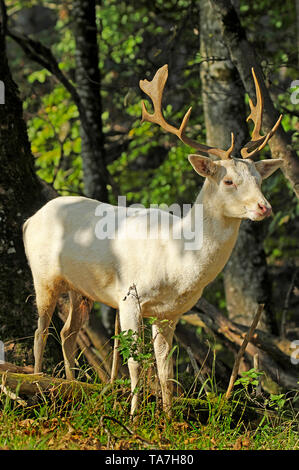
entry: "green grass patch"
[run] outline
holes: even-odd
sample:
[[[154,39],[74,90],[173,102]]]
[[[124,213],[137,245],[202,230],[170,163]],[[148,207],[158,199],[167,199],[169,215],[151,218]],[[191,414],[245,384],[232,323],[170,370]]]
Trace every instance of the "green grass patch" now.
[[[137,416],[133,421],[129,419],[130,401],[130,386],[128,380],[118,380],[115,385],[104,386],[99,392],[83,397],[79,400],[43,397],[36,403],[25,405],[19,404],[2,393],[0,397],[0,448],[11,450],[78,450],[107,449],[120,450],[149,449],[182,450],[284,450],[299,449],[299,433],[296,406],[296,396],[275,398],[271,402],[271,397],[257,399],[250,395],[247,388],[241,388],[236,390],[228,402],[220,392],[204,394],[199,398],[175,398],[173,408],[173,416],[170,418],[161,411],[161,402],[146,388],[142,394]]]

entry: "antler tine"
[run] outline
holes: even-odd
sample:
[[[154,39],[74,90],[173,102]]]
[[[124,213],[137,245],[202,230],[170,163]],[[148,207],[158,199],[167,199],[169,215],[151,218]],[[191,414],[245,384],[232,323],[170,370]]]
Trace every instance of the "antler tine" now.
[[[165,130],[175,135],[184,143],[197,150],[206,154],[211,154],[221,159],[229,159],[234,149],[234,136],[232,132],[232,142],[230,147],[228,150],[224,150],[207,146],[199,143],[190,138],[185,135],[185,130],[191,113],[192,107],[189,108],[185,115],[179,129],[167,123],[163,115],[162,106],[162,98],[164,89],[168,76],[168,65],[166,64],[157,71],[152,81],[144,80],[140,80],[139,84],[142,91],[151,98],[154,108],[154,113],[150,114],[147,110],[144,102],[142,100],[142,118],[141,122],[148,121],[159,125]]]
[[[281,114],[271,131],[264,136],[260,135],[262,123],[263,105],[263,97],[261,91],[260,86],[255,73],[254,68],[252,68],[252,73],[255,85],[256,99],[256,105],[254,106],[252,101],[253,100],[249,99],[249,103],[251,111],[247,119],[247,123],[251,119],[254,124],[254,128],[252,132],[252,136],[250,141],[241,149],[241,154],[242,158],[251,158],[255,156],[258,152],[262,150],[276,131],[282,119],[282,115]]]

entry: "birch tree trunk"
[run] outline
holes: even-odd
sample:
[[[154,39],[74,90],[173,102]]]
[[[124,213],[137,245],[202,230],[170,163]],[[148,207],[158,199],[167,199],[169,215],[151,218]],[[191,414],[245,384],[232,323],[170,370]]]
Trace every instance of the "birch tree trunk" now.
[[[259,81],[264,99],[264,109],[262,126],[264,133],[268,133],[280,116],[272,101],[268,90],[264,82],[261,67],[256,57],[255,51],[252,45],[247,39],[246,32],[242,26],[236,10],[233,4],[230,0],[211,0],[211,4],[214,10],[215,20],[219,21],[222,39],[228,50],[232,61],[237,68],[245,88],[250,97],[255,101],[255,95],[254,86],[251,73],[251,68],[254,67],[257,77]],[[286,133],[281,124],[274,135],[269,142],[272,158],[280,158],[284,160],[284,164],[281,169],[289,182],[296,196],[299,197],[299,160],[296,152],[292,147],[292,139],[290,135]]]
[[[244,95],[245,91],[237,70],[229,58],[229,54],[220,34],[221,27],[220,23],[215,17],[215,12],[209,0],[200,0],[200,45],[202,62],[200,68],[200,72],[207,139],[207,144],[225,149],[229,148],[231,141],[230,133],[234,132],[236,139],[236,145],[235,156],[238,156],[238,152],[242,145],[249,140],[246,119],[248,112],[245,107]],[[250,221],[242,221],[237,243],[230,259],[224,271],[224,285],[228,311],[230,319],[245,325],[250,325],[258,303],[265,303],[265,312],[260,323],[260,328],[272,332],[275,328],[270,301],[271,287],[268,276],[265,254],[263,248],[263,224],[254,224]]]

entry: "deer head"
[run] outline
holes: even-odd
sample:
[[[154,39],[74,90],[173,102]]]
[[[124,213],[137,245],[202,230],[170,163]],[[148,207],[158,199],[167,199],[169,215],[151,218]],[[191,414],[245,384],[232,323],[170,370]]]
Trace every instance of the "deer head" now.
[[[239,157],[233,156],[235,145],[234,133],[231,133],[231,146],[226,150],[205,145],[198,142],[186,136],[185,132],[192,108],[190,107],[186,113],[179,128],[167,123],[164,117],[162,109],[162,100],[164,88],[168,77],[168,66],[164,65],[156,73],[152,81],[140,80],[140,89],[151,98],[155,110],[152,114],[148,112],[144,102],[142,102],[142,122],[147,121],[157,124],[165,130],[175,135],[184,143],[197,150],[200,154],[192,154],[187,157],[196,172],[207,179],[205,185],[206,193],[215,200],[215,205],[222,211],[223,215],[228,217],[247,218],[254,220],[261,220],[271,214],[272,210],[271,206],[262,193],[261,188],[262,180],[268,177],[283,164],[283,160],[279,159],[263,160],[256,162],[252,160],[265,146],[276,131],[282,119],[282,114],[271,130],[266,135],[262,136],[261,131],[263,107],[263,99],[259,84],[253,68],[252,71],[256,93],[256,106],[251,99],[249,101],[251,112],[247,119],[253,121],[254,125],[251,140],[241,149]],[[208,155],[213,155],[217,160],[211,160]]]

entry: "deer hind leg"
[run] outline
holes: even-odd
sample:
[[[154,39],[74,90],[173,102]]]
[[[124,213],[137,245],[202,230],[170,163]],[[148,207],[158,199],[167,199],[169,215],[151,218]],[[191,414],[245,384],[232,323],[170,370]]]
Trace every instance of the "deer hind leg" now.
[[[173,364],[171,352],[174,332],[177,321],[176,319],[174,320],[169,320],[166,322],[155,322],[152,327],[153,341],[156,360],[158,373],[162,394],[163,410],[168,414],[170,414],[171,410],[173,390]]]
[[[131,297],[127,297],[125,301],[123,301],[119,309],[119,317],[121,330],[122,332],[126,331],[131,330],[136,334],[135,338],[137,338],[140,333],[140,319],[141,321],[140,313],[135,301]],[[138,384],[140,372],[140,365],[138,361],[131,356],[128,360],[128,366],[131,382],[132,401],[131,402],[131,417],[135,414],[137,408],[138,402],[138,394],[136,388]]]
[[[74,372],[76,348],[76,340],[80,329],[83,323],[87,320],[89,312],[91,309],[92,305],[91,301],[83,297],[79,294],[73,291],[69,291],[69,298],[70,304],[68,316],[62,329],[60,334],[62,343],[62,347],[66,376],[68,380],[74,380]]]
[[[36,282],[35,283],[36,301],[39,318],[38,319],[38,327],[35,332],[34,343],[34,357],[35,359],[34,372],[39,374],[42,370],[42,364],[44,352],[48,335],[48,330],[52,317],[57,301],[57,294],[51,289],[47,286],[44,286]]]

